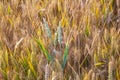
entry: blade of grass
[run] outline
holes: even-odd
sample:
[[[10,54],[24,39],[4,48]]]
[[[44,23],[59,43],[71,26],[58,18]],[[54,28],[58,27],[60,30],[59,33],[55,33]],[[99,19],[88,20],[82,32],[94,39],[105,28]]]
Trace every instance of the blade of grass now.
[[[63,59],[62,68],[64,69],[65,66],[67,61],[68,53],[68,48],[69,50],[68,45],[66,45],[64,52]]]
[[[29,67],[33,74],[34,74],[35,78],[37,78],[37,74],[31,62],[29,61],[28,60]]]
[[[40,41],[37,39],[35,39],[35,40],[40,48],[42,50],[48,61],[51,61],[52,60],[51,56],[45,48],[41,41]]]
[[[95,63],[95,66],[100,66],[106,64],[103,62],[99,62]]]
[[[7,79],[7,72],[0,68],[0,71],[3,75],[5,80]]]

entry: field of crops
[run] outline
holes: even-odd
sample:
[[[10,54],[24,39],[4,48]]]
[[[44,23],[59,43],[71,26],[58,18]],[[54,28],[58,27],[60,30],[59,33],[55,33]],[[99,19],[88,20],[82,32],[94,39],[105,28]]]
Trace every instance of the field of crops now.
[[[0,0],[0,80],[120,80],[120,0]]]

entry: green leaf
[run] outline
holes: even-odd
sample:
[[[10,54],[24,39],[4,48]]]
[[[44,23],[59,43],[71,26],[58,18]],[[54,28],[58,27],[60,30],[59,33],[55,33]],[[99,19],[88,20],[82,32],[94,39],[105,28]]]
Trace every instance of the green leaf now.
[[[86,26],[85,33],[88,37],[90,33],[90,28],[89,24]]]
[[[64,52],[63,59],[62,68],[64,69],[65,66],[67,61],[68,53],[68,48],[69,50],[68,45],[66,45]]]
[[[35,39],[35,41],[36,41],[38,45],[41,49],[49,62],[50,61],[52,60],[51,56],[45,48],[44,46],[40,40]]]

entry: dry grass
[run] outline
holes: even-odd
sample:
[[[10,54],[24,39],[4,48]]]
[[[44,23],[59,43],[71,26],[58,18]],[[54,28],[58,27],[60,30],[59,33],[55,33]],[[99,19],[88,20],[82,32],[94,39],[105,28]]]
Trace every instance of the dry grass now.
[[[0,3],[0,80],[120,80],[120,27],[119,29],[120,23],[120,0],[1,0]]]

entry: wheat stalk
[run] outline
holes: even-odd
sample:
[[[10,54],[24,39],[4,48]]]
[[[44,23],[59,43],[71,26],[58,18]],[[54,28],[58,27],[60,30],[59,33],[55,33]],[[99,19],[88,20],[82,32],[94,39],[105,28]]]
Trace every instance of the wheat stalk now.
[[[45,67],[45,80],[49,80],[50,75],[50,71],[48,63]]]
[[[115,80],[114,77],[115,64],[115,60],[112,56],[112,58],[108,65],[108,80]]]
[[[92,74],[92,80],[96,80],[96,73],[94,71]]]

